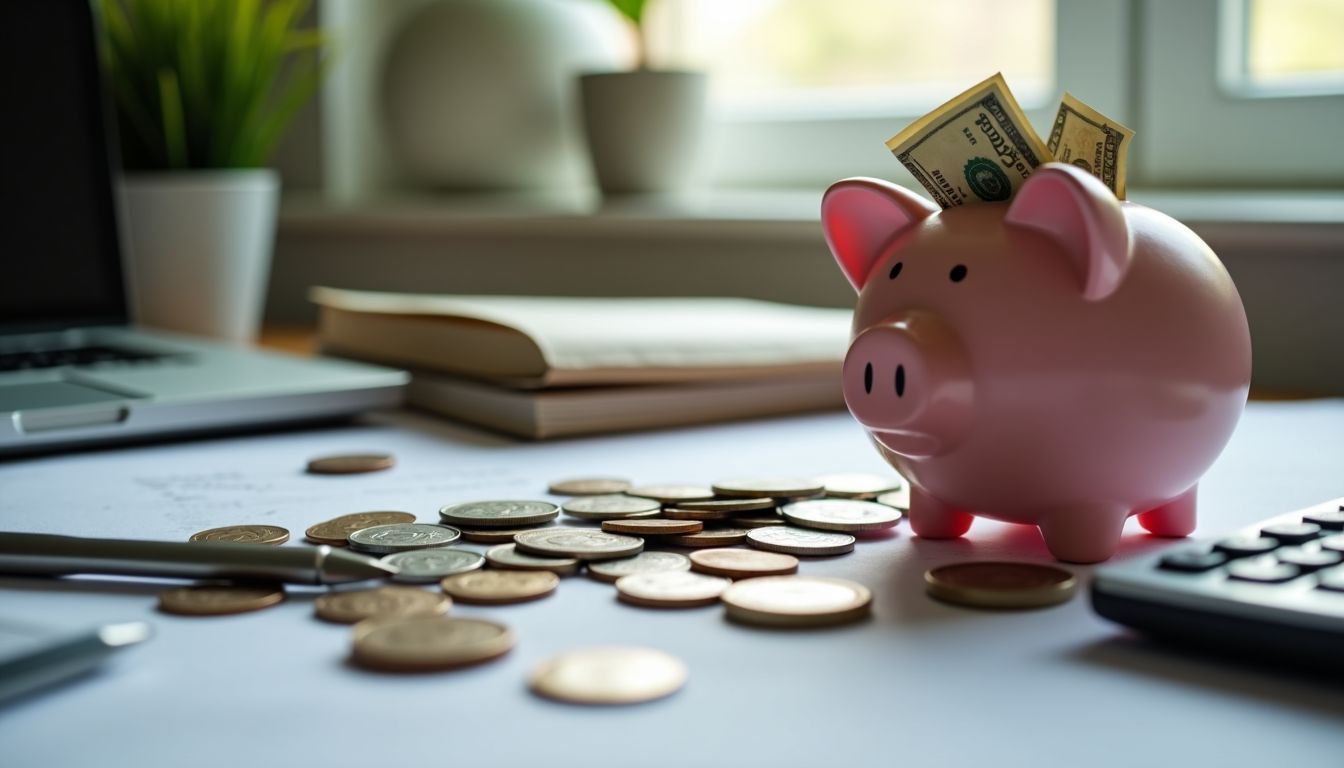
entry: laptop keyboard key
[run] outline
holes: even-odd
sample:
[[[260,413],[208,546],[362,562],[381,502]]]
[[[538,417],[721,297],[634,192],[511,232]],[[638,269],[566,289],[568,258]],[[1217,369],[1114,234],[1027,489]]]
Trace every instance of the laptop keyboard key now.
[[[1221,540],[1214,545],[1215,550],[1224,553],[1232,558],[1247,557],[1269,553],[1280,546],[1279,540],[1273,538],[1261,537],[1238,536]]]
[[[1276,539],[1284,544],[1300,544],[1321,536],[1321,526],[1314,523],[1280,523],[1267,526],[1261,529],[1262,535]]]
[[[1300,575],[1300,570],[1297,566],[1268,559],[1256,558],[1236,561],[1228,566],[1228,573],[1230,578],[1235,580],[1271,584],[1289,581]]]
[[[1223,565],[1230,559],[1226,553],[1215,551],[1202,552],[1191,550],[1166,554],[1159,562],[1159,568],[1166,570],[1189,573],[1201,573]]]

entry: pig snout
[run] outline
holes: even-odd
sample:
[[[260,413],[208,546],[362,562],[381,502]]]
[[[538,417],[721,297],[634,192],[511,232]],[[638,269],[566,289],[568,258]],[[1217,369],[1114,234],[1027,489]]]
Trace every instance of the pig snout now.
[[[911,456],[928,456],[943,453],[959,442],[969,428],[973,403],[973,387],[965,352],[955,333],[938,317],[926,312],[910,312],[897,315],[862,331],[851,344],[843,366],[843,394],[850,412],[881,442],[895,452]]]

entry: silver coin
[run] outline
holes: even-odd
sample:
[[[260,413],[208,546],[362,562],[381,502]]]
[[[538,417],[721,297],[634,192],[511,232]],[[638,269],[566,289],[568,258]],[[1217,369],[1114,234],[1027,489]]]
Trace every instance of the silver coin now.
[[[631,556],[641,551],[643,547],[643,538],[608,533],[598,530],[561,527],[521,533],[514,538],[518,548],[522,553],[553,557],[571,557],[583,560],[613,559]]]
[[[833,497],[863,499],[873,499],[882,494],[897,490],[904,486],[900,476],[890,475],[885,476],[867,473],[833,473],[817,477],[816,480],[823,485],[826,495]]]
[[[656,500],[634,497],[621,494],[606,494],[574,498],[564,503],[562,508],[567,515],[592,520],[603,520],[627,518],[652,517],[658,515],[661,510],[661,504]]]
[[[436,582],[447,576],[477,569],[484,565],[485,559],[478,553],[462,549],[442,547],[398,552],[382,558],[381,562],[398,568],[398,573],[392,577],[394,581],[406,583],[431,583]]]
[[[548,486],[548,493],[566,496],[583,496],[621,493],[631,486],[631,482],[623,478],[593,477],[571,478],[553,482]]]
[[[552,502],[540,501],[499,500],[501,501],[476,501],[445,506],[439,510],[441,522],[471,527],[522,526],[545,523],[556,518],[560,509]]]
[[[773,510],[776,506],[776,502],[773,498],[765,497],[752,498],[717,499],[702,501],[691,500],[678,502],[673,505],[677,508],[687,510],[739,512],[766,510]]]
[[[685,556],[677,553],[653,551],[644,551],[632,557],[591,563],[588,567],[588,573],[592,578],[608,582],[613,582],[624,576],[642,573],[690,571],[691,561]]]
[[[893,507],[904,512],[908,512],[910,508],[910,486],[906,482],[900,489],[879,495],[875,500],[878,503]]]
[[[853,551],[856,539],[852,534],[810,530],[789,526],[756,527],[748,530],[746,540],[749,545],[758,549],[789,554],[807,556],[823,556],[844,554]]]
[[[570,557],[546,557],[531,555],[517,551],[515,544],[503,544],[490,548],[485,555],[485,559],[494,567],[505,570],[549,571],[561,575],[574,575],[580,570],[580,560]]]
[[[738,498],[757,498],[761,497],[780,498],[802,498],[819,495],[824,491],[820,482],[811,479],[782,477],[784,478],[742,478],[720,481],[713,484],[713,490],[717,495]]]
[[[708,500],[713,499],[715,494],[711,488],[699,485],[681,484],[660,484],[658,485],[648,485],[631,488],[624,492],[628,495],[653,499],[663,503],[672,503],[691,500]]]
[[[844,531],[870,531],[894,527],[900,520],[903,514],[895,508],[874,502],[844,499],[822,499],[797,502],[784,505],[780,511],[781,515],[792,524],[809,528]]]
[[[349,547],[353,550],[375,554],[388,554],[402,551],[446,546],[460,539],[460,533],[457,529],[443,525],[415,523],[379,525],[355,531],[348,536]]]

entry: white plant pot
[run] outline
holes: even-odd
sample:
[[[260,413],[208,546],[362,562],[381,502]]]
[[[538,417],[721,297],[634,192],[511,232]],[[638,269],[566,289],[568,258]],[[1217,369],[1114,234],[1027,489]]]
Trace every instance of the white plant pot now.
[[[128,175],[122,180],[126,265],[134,319],[140,325],[241,342],[255,340],[260,322],[273,245],[280,184],[278,174],[269,169],[176,172]]]
[[[638,70],[639,71],[587,74],[579,78],[581,91],[585,132],[593,167],[599,185],[604,193],[673,194],[684,193],[697,175],[704,124],[707,76],[701,72]]]

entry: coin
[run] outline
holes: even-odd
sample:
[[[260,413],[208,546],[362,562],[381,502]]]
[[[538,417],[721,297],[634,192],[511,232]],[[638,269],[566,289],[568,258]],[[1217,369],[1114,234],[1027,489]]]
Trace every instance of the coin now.
[[[900,489],[904,483],[899,476],[886,476],[867,473],[834,473],[818,476],[816,480],[824,486],[826,496],[861,499],[873,499],[881,494]]]
[[[398,523],[412,523],[416,519],[414,514],[397,511],[373,511],[343,515],[324,522],[313,525],[306,530],[305,537],[313,543],[335,546],[346,546],[349,534],[359,530],[379,525]]]
[[[820,499],[789,503],[780,508],[780,513],[788,522],[802,527],[853,532],[879,530],[896,526],[903,515],[900,511],[886,505],[868,501],[844,499]]]
[[[235,614],[262,609],[282,602],[286,594],[280,585],[259,585],[205,585],[170,589],[158,594],[159,610],[170,613],[197,616]]]
[[[559,577],[554,573],[547,571],[483,570],[449,576],[441,581],[443,591],[461,602],[479,604],[501,604],[522,602],[541,598],[553,593],[559,582]]]
[[[427,671],[453,668],[498,658],[512,648],[516,639],[511,629],[501,624],[472,618],[448,618],[435,616],[372,619],[361,622],[354,628],[352,660],[363,666],[384,671]]]
[[[704,547],[722,547],[729,546],[743,542],[747,536],[747,530],[736,528],[709,528],[697,533],[673,536],[669,536],[662,540],[669,544],[680,546],[697,548]]]
[[[544,524],[540,526],[535,526],[500,528],[474,528],[458,527],[463,540],[470,542],[491,544],[502,543],[511,543],[514,536],[525,531],[535,530],[548,526]]]
[[[614,582],[622,577],[639,573],[651,573],[675,571],[688,571],[691,566],[690,559],[681,554],[669,552],[643,551],[634,557],[594,562],[588,565],[588,576],[601,581]]]
[[[514,540],[520,551],[530,554],[553,557],[570,557],[586,560],[611,559],[632,556],[643,549],[643,540],[639,538],[609,533],[598,530],[558,527],[554,529],[525,532],[517,535]]]
[[[878,503],[893,507],[907,513],[910,507],[910,486],[906,482],[900,489],[879,495],[875,500]]]
[[[484,565],[485,559],[482,555],[468,550],[445,547],[403,551],[380,558],[383,563],[396,567],[399,571],[391,578],[395,581],[407,583],[434,583],[446,576],[478,569]]]
[[[863,618],[869,613],[872,593],[862,585],[845,579],[795,576],[773,576],[737,581],[723,593],[722,598],[729,618],[746,623],[785,627],[821,626],[845,623]]]
[[[321,595],[313,602],[317,617],[327,621],[342,623],[354,623],[374,617],[394,617],[424,615],[444,615],[450,610],[451,602],[444,595],[413,587],[383,587],[375,589],[329,592]]]
[[[729,510],[706,510],[684,509],[676,507],[669,507],[662,512],[665,518],[673,520],[720,520],[729,518],[733,513]]]
[[[713,499],[715,494],[712,489],[704,486],[687,484],[661,484],[635,487],[625,490],[626,495],[635,496],[653,499],[663,503],[674,503],[684,501]]]
[[[734,516],[731,520],[733,526],[745,529],[752,529],[766,527],[784,526],[787,522],[777,514],[771,513],[769,514],[742,516]]]
[[[715,603],[732,582],[728,579],[685,571],[663,571],[659,572],[636,573],[618,578],[615,583],[619,599],[627,603],[648,607],[671,608],[696,607]]]
[[[568,515],[585,519],[602,520],[636,517],[648,517],[657,516],[661,510],[661,504],[654,500],[629,496],[621,494],[586,496],[572,499],[564,503],[563,510]]]
[[[525,501],[508,500],[504,501],[476,501],[444,506],[439,512],[441,522],[455,525],[460,524],[475,527],[516,527],[542,524],[555,519],[559,513],[558,508],[555,504],[544,501]]]
[[[773,498],[763,497],[752,498],[716,499],[701,501],[692,500],[677,502],[674,506],[680,509],[689,510],[720,510],[732,512],[742,512],[772,509],[776,508],[776,502]]]
[[[580,561],[572,558],[541,557],[518,552],[514,543],[497,545],[486,552],[485,559],[494,567],[507,570],[549,571],[558,575],[564,576],[577,574],[580,568]]]
[[[621,493],[631,487],[630,481],[617,478],[573,478],[552,482],[548,488],[548,492],[556,495],[573,496],[579,496]]]
[[[620,519],[603,521],[601,530],[611,533],[633,534],[643,536],[651,536],[695,533],[703,530],[703,523],[694,520],[648,519]]]
[[[391,468],[395,463],[393,455],[387,454],[343,454],[319,457],[310,459],[307,464],[307,472],[317,474],[348,474],[372,472]]]
[[[745,578],[791,574],[797,571],[799,564],[798,559],[790,555],[746,549],[720,548],[714,548],[695,551],[689,555],[693,571],[732,578]]]
[[[556,700],[589,705],[615,705],[640,703],[665,697],[674,693],[684,685],[688,676],[687,667],[682,661],[663,652],[646,648],[624,647],[593,647],[569,651],[544,661],[533,670],[530,680],[531,689],[539,695]]]
[[[400,551],[446,546],[460,539],[460,532],[456,529],[445,525],[413,523],[397,523],[399,524],[378,525],[353,532],[347,538],[351,549],[362,552],[378,554],[387,554]]]
[[[795,555],[816,556],[838,555],[853,551],[856,539],[852,534],[834,532],[809,530],[790,526],[773,527],[752,529],[747,532],[746,544],[758,549]]]
[[[782,498],[803,498],[817,495],[823,492],[823,487],[818,481],[802,478],[738,478],[714,483],[713,490],[717,495],[739,498],[757,498],[761,497]]]
[[[267,544],[279,545],[288,541],[290,535],[288,530],[282,527],[267,525],[235,525],[204,530],[194,534],[190,537],[189,542],[217,542]]]
[[[984,561],[953,564],[934,568],[926,572],[925,579],[928,594],[943,601],[969,607],[1010,609],[1044,607],[1065,602],[1071,597],[1076,587],[1076,579],[1069,571],[1054,566],[1026,563]]]

